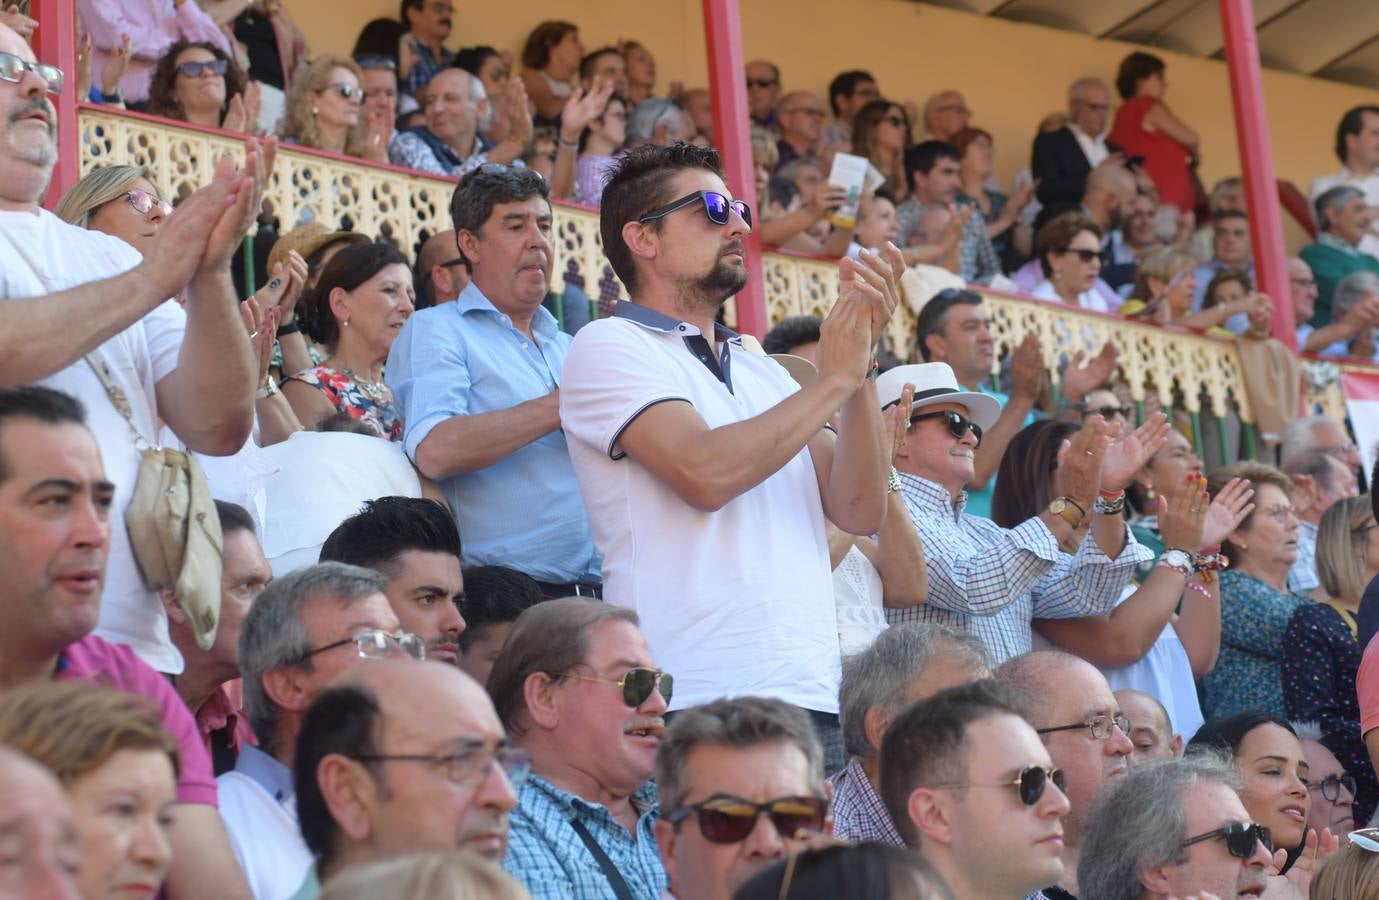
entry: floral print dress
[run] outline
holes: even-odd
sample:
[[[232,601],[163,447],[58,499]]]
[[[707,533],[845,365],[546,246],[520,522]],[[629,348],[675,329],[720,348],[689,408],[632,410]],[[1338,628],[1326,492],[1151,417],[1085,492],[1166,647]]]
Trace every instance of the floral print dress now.
[[[375,385],[362,385],[347,371],[324,365],[318,365],[292,376],[289,380],[295,380],[315,387],[323,392],[338,412],[345,413],[364,424],[377,435],[393,442],[401,442],[403,434],[403,419],[389,388],[381,380]]]

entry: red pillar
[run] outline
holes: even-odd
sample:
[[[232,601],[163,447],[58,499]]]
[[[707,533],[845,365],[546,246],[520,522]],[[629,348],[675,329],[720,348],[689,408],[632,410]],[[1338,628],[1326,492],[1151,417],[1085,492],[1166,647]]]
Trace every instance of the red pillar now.
[[[58,158],[44,204],[49,210],[55,205],[62,194],[78,180],[79,160],[76,103],[76,13],[74,0],[44,0],[34,4],[32,14],[40,23],[31,41],[39,61],[60,67],[65,75],[62,91],[54,100],[58,116]]]
[[[755,177],[751,151],[751,125],[745,86],[745,61],[742,46],[738,0],[702,0],[708,56],[715,143],[722,153],[727,185],[734,196],[750,203],[757,221],[761,218],[759,199],[755,192]],[[752,233],[745,242],[746,264],[751,276],[747,286],[736,297],[737,329],[762,338],[768,327],[761,245],[757,233]]]
[[[1253,11],[1249,0],[1219,0],[1225,48],[1251,233],[1253,256],[1259,289],[1273,298],[1272,334],[1287,346],[1296,350],[1296,334],[1287,269],[1287,261],[1262,81]]]

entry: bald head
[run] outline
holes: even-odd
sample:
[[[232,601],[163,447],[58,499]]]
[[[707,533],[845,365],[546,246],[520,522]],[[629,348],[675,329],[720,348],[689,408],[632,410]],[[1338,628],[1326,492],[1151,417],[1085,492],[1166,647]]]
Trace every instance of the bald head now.
[[[1131,689],[1115,691],[1115,696],[1131,725],[1130,739],[1134,747],[1131,753],[1132,764],[1137,765],[1156,760],[1173,759],[1182,754],[1183,738],[1175,733],[1167,710],[1159,700],[1150,694]]]
[[[484,101],[482,84],[465,70],[451,67],[442,70],[426,85],[424,108],[427,129],[464,159],[475,149],[475,137],[481,111],[479,102]]]
[[[416,660],[403,657],[389,657],[345,670],[332,682],[331,687],[344,686],[362,687],[378,698],[385,718],[415,710],[439,694],[462,701],[464,706],[492,707],[485,690],[474,679],[456,667],[433,661]]]
[[[456,233],[453,229],[447,229],[433,235],[424,242],[417,256],[416,277],[418,296],[424,297],[431,306],[455,300],[469,282],[469,275],[463,263],[458,248]]]
[[[40,765],[12,749],[0,746],[0,841],[18,862],[14,865],[0,866],[0,897],[75,899],[78,895],[71,875],[80,863],[79,838],[65,793],[55,777]]]
[[[1107,166],[1094,168],[1087,177],[1086,193],[1099,192],[1116,194],[1127,202],[1135,196],[1136,182],[1134,175],[1125,166]]]

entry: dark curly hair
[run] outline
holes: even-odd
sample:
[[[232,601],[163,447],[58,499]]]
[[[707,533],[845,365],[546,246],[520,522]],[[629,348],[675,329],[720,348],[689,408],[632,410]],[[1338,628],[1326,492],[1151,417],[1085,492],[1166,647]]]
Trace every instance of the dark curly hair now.
[[[302,328],[312,340],[331,348],[335,348],[340,332],[339,324],[331,310],[329,295],[336,287],[352,292],[387,266],[397,264],[408,265],[405,257],[389,243],[375,242],[347,246],[334,255],[327,264],[314,288],[302,298],[303,307]]]
[[[207,50],[217,59],[226,61],[228,65],[224,76],[226,91],[220,114],[223,121],[230,99],[237,94],[242,94],[247,87],[247,77],[235,60],[214,44],[209,42],[193,42],[184,39],[172,44],[159,60],[151,77],[149,102],[147,111],[152,114],[185,121],[186,114],[176,96],[177,60],[182,52],[192,48]]]

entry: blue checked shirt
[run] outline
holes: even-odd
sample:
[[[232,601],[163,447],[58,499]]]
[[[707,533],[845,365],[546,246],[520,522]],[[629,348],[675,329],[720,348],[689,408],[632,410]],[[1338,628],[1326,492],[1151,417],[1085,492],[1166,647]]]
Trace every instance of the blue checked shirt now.
[[[964,281],[971,283],[989,284],[996,275],[1001,274],[1001,264],[999,256],[986,232],[986,221],[980,209],[974,209],[964,228],[959,245],[959,269],[957,273]],[[898,227],[897,242],[902,247],[914,243],[934,242],[937,235],[921,235],[920,225],[924,205],[912,195],[896,207],[896,218]]]
[[[880,843],[903,847],[905,843],[894,824],[887,809],[868,779],[859,761],[854,758],[847,767],[830,779],[834,789],[833,800],[834,835],[854,843]]]
[[[932,622],[967,630],[981,639],[996,666],[1010,658],[1030,651],[1032,618],[1072,618],[1102,615],[1112,610],[1139,563],[1149,558],[1151,552],[1136,542],[1127,526],[1124,549],[1114,561],[1105,555],[1089,532],[1074,556],[1060,552],[1055,537],[1037,516],[1010,530],[988,520],[963,513],[965,493],[954,506],[947,490],[938,484],[906,473],[900,473],[903,497],[924,546],[930,591],[925,603],[915,607],[885,610],[890,624],[913,621]]]
[[[473,153],[464,158],[459,157],[452,149],[442,144],[423,127],[395,133],[389,143],[389,160],[392,164],[436,175],[462,179],[467,175],[488,162],[487,149],[481,139],[476,138]]]
[[[515,328],[471,281],[456,301],[412,314],[394,342],[386,366],[387,382],[404,417],[404,450],[414,461],[421,442],[441,423],[453,417],[504,410],[551,393],[557,388],[572,338],[559,330],[554,316],[539,306],[531,323],[534,340]],[[557,428],[487,467],[444,479],[439,483],[455,515],[462,539],[464,566],[496,564],[515,568],[548,583],[598,583],[601,569],[563,430]]]
[[[519,790],[517,807],[511,812],[509,844],[503,867],[524,885],[536,900],[605,900],[615,894],[601,866],[570,823],[576,819],[583,824],[620,873],[635,900],[658,900],[669,884],[651,828],[659,813],[654,783],[648,782],[631,799],[640,813],[635,836],[622,826],[604,806],[587,802],[532,774]]]
[[[443,69],[449,67],[455,59],[455,53],[443,47],[438,58],[430,46],[408,36],[413,42],[415,62],[401,85],[402,92],[413,96]]]

